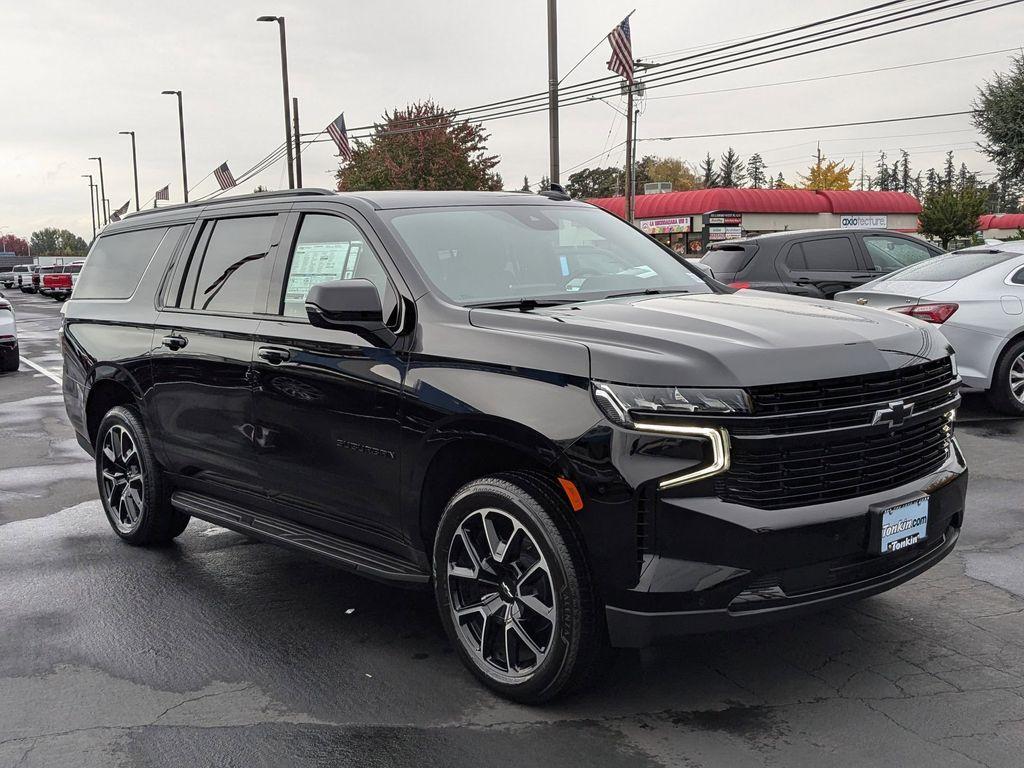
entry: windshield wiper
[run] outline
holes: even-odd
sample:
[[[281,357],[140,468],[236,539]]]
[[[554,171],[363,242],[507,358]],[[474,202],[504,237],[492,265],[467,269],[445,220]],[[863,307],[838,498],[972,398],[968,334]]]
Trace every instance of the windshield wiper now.
[[[517,309],[522,312],[526,312],[539,308],[557,306],[569,303],[575,303],[577,299],[547,299],[521,298],[521,299],[479,303],[470,305],[473,308],[504,309]]]
[[[615,298],[645,295],[654,295],[674,293],[690,293],[690,289],[656,289],[649,288],[641,290],[614,294],[610,294],[604,298]]]

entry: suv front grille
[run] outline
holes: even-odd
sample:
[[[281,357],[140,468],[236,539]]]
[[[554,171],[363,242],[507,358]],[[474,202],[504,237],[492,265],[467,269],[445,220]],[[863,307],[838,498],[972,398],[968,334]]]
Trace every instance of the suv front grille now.
[[[774,445],[760,449],[741,440],[734,443],[731,470],[718,481],[718,494],[723,500],[768,509],[799,506],[856,497],[894,488],[934,471],[945,462],[952,426],[944,414],[912,425],[885,432],[836,440],[825,433],[814,440],[773,441]]]
[[[837,501],[892,489],[928,474],[942,465],[947,458],[952,431],[951,412],[959,404],[958,383],[948,358],[889,372],[751,389],[755,415],[720,420],[730,433],[732,445],[730,469],[715,481],[716,494],[725,501],[766,509],[774,509]],[[892,427],[885,422],[873,424],[878,411],[901,399],[907,408],[904,423]]]
[[[913,396],[951,382],[954,378],[949,357],[919,365],[905,367],[893,371],[799,383],[754,387],[749,390],[756,415],[769,415],[816,411],[892,401]]]

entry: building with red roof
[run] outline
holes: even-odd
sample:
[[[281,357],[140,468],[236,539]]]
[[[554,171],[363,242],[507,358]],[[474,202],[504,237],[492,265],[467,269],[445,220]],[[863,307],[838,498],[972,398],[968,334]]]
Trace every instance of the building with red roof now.
[[[777,231],[823,228],[875,227],[915,233],[921,206],[917,199],[906,193],[884,191],[781,189],[715,188],[636,196],[634,217],[639,228],[680,250],[701,251],[712,241]],[[621,197],[592,199],[588,201],[621,217],[625,215],[625,198]]]
[[[1024,213],[1015,214],[987,214],[980,216],[978,228],[984,238],[989,239],[1004,239],[1015,236],[1020,230],[1024,230]]]

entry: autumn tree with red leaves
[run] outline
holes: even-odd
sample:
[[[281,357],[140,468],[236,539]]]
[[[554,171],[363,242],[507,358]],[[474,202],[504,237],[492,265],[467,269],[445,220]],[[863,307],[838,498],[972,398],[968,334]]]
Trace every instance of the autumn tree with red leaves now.
[[[13,234],[0,235],[0,251],[12,252],[21,257],[28,257],[28,243],[25,239]]]
[[[500,190],[502,186],[501,176],[493,170],[499,162],[498,155],[487,155],[486,143],[489,138],[481,124],[456,119],[455,113],[444,109],[429,100],[384,114],[382,122],[375,125],[373,134],[368,141],[356,139],[353,143],[353,158],[351,162],[343,163],[336,174],[338,191],[401,189],[439,190]]]

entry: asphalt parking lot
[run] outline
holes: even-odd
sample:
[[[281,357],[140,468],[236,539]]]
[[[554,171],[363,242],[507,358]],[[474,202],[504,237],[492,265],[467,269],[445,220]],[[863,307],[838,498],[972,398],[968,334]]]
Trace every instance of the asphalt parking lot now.
[[[17,311],[24,360],[21,372],[0,376],[0,766],[334,766],[577,765],[600,766],[1021,766],[1024,751],[1024,422],[1000,418],[973,396],[963,406],[957,434],[971,466],[968,519],[956,552],[927,574],[884,595],[807,619],[733,634],[695,637],[672,646],[619,654],[606,680],[583,694],[540,709],[512,705],[480,688],[451,653],[429,595],[376,584],[196,520],[170,548],[146,550],[124,546],[110,531],[96,498],[93,464],[73,439],[60,396],[59,303],[8,290]]]

